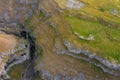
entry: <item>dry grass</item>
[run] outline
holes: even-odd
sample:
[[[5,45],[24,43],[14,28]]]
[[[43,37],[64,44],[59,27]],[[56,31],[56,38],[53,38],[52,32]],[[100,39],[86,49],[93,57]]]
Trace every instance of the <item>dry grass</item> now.
[[[4,65],[9,58],[9,56],[7,56],[1,57],[2,56],[4,55],[5,52],[5,55],[8,55],[10,52],[9,51],[14,49],[16,45],[17,39],[15,36],[6,34],[4,33],[0,33],[0,53],[3,53],[3,54],[0,54],[0,58],[1,58],[0,65],[0,72],[3,67],[3,63]],[[1,76],[1,72],[0,74]]]
[[[2,34],[0,32],[0,52],[8,52],[9,50],[14,48],[17,40],[16,41],[16,37],[12,35]]]
[[[75,40],[79,42],[75,45],[80,45],[80,47],[87,49],[92,52],[102,57],[110,60],[117,63],[120,63],[120,58],[119,60],[120,54],[119,55],[120,49],[119,50],[120,45],[119,43],[120,39],[119,37],[120,31],[116,29],[112,29],[115,28],[120,28],[120,18],[116,16],[111,14],[110,11],[111,10],[120,10],[120,5],[119,7],[120,1],[116,0],[111,0],[107,1],[103,0],[78,0],[81,1],[86,5],[78,10],[69,9],[64,11],[63,10],[63,15],[67,15],[67,19],[66,18],[66,16],[62,16],[66,19],[73,28],[73,30],[81,35],[86,36],[86,37],[90,34],[94,34],[95,40],[91,42],[89,42],[82,40]],[[63,4],[65,5],[65,1],[63,0],[56,0],[56,1],[59,5],[59,7],[64,7]],[[75,38],[69,37],[72,38],[71,42],[74,42]],[[113,28],[109,28],[108,25],[112,27]]]
[[[110,11],[111,10],[116,10],[120,11],[120,5],[119,7],[120,1],[116,0],[105,0],[107,1],[103,0],[78,0],[81,1],[85,4],[85,6],[76,11],[74,10],[72,11],[79,12],[77,13],[82,12],[86,13],[86,15],[88,15],[96,17],[100,17],[107,21],[113,22],[119,24],[120,20],[120,18],[116,17],[116,16],[111,14]],[[67,0],[66,1],[64,0],[56,0],[57,4],[58,2],[59,7],[63,8],[63,9],[67,7],[65,5],[67,4],[65,4]],[[103,11],[101,11],[102,8]]]

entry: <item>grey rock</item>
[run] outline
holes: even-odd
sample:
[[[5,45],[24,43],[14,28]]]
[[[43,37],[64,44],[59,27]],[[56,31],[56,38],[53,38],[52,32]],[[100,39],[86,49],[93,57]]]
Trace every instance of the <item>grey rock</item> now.
[[[84,6],[84,3],[74,0],[68,0],[67,3],[67,7],[69,8],[78,9]]]
[[[53,80],[72,80],[72,78],[67,76],[64,76],[60,74],[59,74],[55,75],[55,76]]]
[[[45,70],[44,72],[43,70],[42,77],[43,79],[46,80],[51,80],[51,75],[49,71]]]
[[[100,78],[96,77],[91,80],[100,80],[98,79]]]
[[[81,49],[75,48],[70,42],[64,41],[64,44],[70,52],[77,54],[80,54],[81,53]]]
[[[81,73],[79,74],[72,79],[75,80],[84,80],[85,78],[84,79],[84,75],[85,74]]]
[[[67,41],[63,40],[64,45],[68,48],[67,49],[66,52],[68,52],[64,54],[66,54],[73,57],[77,59],[80,59],[88,62],[100,68],[105,72],[115,76],[120,76],[120,64],[114,64],[107,60],[96,55],[95,55],[87,50],[78,48],[74,46],[74,45]],[[76,55],[77,54],[81,54],[87,56],[85,57],[84,57]],[[78,53],[79,49],[81,52],[82,53]],[[93,59],[97,60],[95,61],[91,60]],[[96,62],[97,61],[99,62]]]
[[[4,1],[0,1],[0,21],[3,22],[21,22],[21,19],[24,19],[28,16],[28,17],[32,14],[32,10],[33,10],[38,7],[38,0],[8,0]],[[26,15],[27,13],[27,16]]]
[[[115,15],[119,12],[116,10],[110,10],[110,12],[111,14]]]

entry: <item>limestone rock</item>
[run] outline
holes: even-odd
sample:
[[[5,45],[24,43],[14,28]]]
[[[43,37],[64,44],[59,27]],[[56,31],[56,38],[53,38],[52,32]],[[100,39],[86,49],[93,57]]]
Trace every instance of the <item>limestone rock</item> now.
[[[67,3],[67,7],[73,9],[79,9],[84,6],[84,3],[80,2],[76,0],[68,0]]]

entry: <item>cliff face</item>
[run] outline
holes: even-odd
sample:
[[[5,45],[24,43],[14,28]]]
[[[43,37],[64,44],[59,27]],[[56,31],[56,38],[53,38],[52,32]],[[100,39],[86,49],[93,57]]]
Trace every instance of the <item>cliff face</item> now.
[[[20,80],[38,80],[42,79],[47,80],[100,80],[107,80],[105,79],[112,80],[119,80],[120,78],[119,76],[120,70],[119,64],[116,64],[112,63],[108,60],[99,55],[94,54],[95,50],[89,50],[92,48],[85,47],[87,46],[81,43],[82,41],[88,44],[92,42],[92,40],[86,40],[89,38],[85,38],[85,41],[84,40],[80,41],[79,40],[79,34],[75,35],[74,28],[71,24],[66,18],[66,16],[69,16],[69,18],[76,16],[85,21],[85,20],[89,21],[89,19],[95,21],[93,20],[98,21],[92,16],[86,15],[85,13],[81,11],[82,13],[75,11],[87,5],[82,2],[78,2],[80,1],[75,2],[74,0],[68,0],[68,4],[64,0],[63,3],[67,4],[65,5],[61,6],[62,1],[56,0],[10,0],[8,1],[4,0],[0,0],[0,31],[6,32],[8,36],[9,35],[11,34],[18,37],[16,42],[16,37],[13,42],[9,43],[8,41],[7,37],[5,37],[6,41],[3,41],[2,37],[3,37],[0,33],[0,39],[3,43],[4,44],[0,44],[0,52],[2,49],[2,51],[10,46],[14,43],[18,42],[18,47],[18,49],[13,49],[16,54],[13,54],[13,57],[10,57],[6,60],[11,59],[8,63],[14,62],[10,65],[13,65],[19,63],[24,63],[15,66],[9,71],[10,79],[11,80],[15,79]],[[21,51],[19,47],[23,44],[24,46]],[[6,44],[10,43],[3,49],[2,46]],[[13,59],[19,59],[18,62]],[[27,43],[28,47],[25,47]],[[19,42],[20,41],[24,43],[20,43]],[[82,36],[83,40],[84,36]],[[24,53],[28,53],[24,55]],[[25,40],[26,42],[23,41]],[[11,54],[13,53],[8,53]],[[22,57],[20,56],[23,55]],[[27,61],[25,60],[28,59]]]
[[[1,53],[0,58],[0,79],[13,79],[7,74],[10,69],[11,71],[11,69],[14,65],[22,63],[26,61],[26,60],[30,60],[32,59],[31,54],[32,56],[31,52],[34,53],[34,51],[30,50],[31,48],[31,46],[34,50],[34,47],[32,47],[33,43],[32,39],[28,33],[25,29],[23,23],[26,20],[24,19],[28,19],[33,13],[33,11],[37,6],[38,0],[33,0],[35,1],[29,0],[8,0],[10,1],[4,0],[0,0],[0,55]],[[28,64],[30,63],[28,62],[27,62]],[[23,33],[25,32],[26,34]],[[15,72],[14,74],[16,74]],[[21,76],[20,74],[19,76]],[[18,69],[19,71],[19,68]]]
[[[0,79],[8,79],[10,78],[7,73],[10,69],[12,67],[16,64],[22,63],[23,62],[29,59],[29,45],[28,41],[22,38],[17,37],[11,34],[7,34],[3,32],[1,32],[0,41],[1,41],[0,50],[1,50],[0,53],[1,54],[0,57]]]

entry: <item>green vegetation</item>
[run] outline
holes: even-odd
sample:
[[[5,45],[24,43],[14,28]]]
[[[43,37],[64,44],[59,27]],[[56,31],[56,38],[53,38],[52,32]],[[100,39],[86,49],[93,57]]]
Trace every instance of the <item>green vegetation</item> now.
[[[98,67],[97,67],[93,65],[90,67],[92,67],[94,71],[96,71],[100,74],[104,74],[104,77],[106,75],[103,71],[103,70]]]
[[[117,10],[118,11],[117,15],[120,15],[119,12],[120,14],[120,1],[116,0],[105,0],[107,1],[103,0],[78,0],[84,3],[86,5],[78,10],[73,10],[74,13],[79,13],[83,12],[87,15],[97,18],[99,18],[99,17],[106,21],[107,21],[119,24],[120,25],[120,24],[119,21],[120,23],[120,18],[118,18],[118,16],[113,15],[110,13],[112,9],[113,10]],[[67,2],[64,0],[56,0],[56,1],[59,5],[61,8],[66,8],[65,3]]]
[[[79,0],[81,1],[86,5],[78,10],[70,9],[69,9],[62,12],[63,16],[68,23],[72,26],[74,32],[76,32],[81,36],[87,37],[91,34],[93,35],[95,39],[92,41],[88,41],[81,39],[73,39],[75,40],[79,43],[77,44],[82,46],[80,47],[87,49],[96,54],[104,58],[116,63],[120,63],[120,36],[120,29],[119,31],[120,25],[120,20],[119,16],[120,8],[120,1],[116,0],[106,0],[108,1],[102,0]],[[56,1],[62,9],[66,7],[65,4],[66,1],[60,0],[56,0]],[[111,10],[117,10],[118,13],[114,13],[117,14],[116,16],[110,13]]]
[[[103,25],[96,21],[91,21],[80,19],[76,17],[72,16],[74,17],[69,17],[65,16],[65,19],[70,23],[73,28],[74,32],[80,33],[79,34],[79,35],[87,37],[90,34],[94,35],[95,40],[91,41],[88,41],[80,39],[77,41],[87,48],[90,49],[98,54],[103,57],[106,58],[113,60],[113,59],[118,61],[119,62],[120,62],[120,58],[119,60],[120,54],[119,55],[120,50],[120,46],[119,42],[120,44],[120,39],[119,34],[120,36],[120,30],[106,26]]]
[[[43,51],[41,47],[39,46],[35,46],[37,47],[36,54],[37,58],[38,56],[42,57],[42,53]]]
[[[76,11],[80,13],[83,12],[87,15],[97,18],[97,19],[100,18],[107,22],[114,23],[117,25],[120,25],[119,21],[120,23],[120,18],[119,17],[112,14],[111,15],[111,10],[117,10],[117,8],[106,9],[104,6],[93,7],[91,6],[84,6],[86,7],[82,8],[78,11]],[[119,15],[119,13],[117,13],[115,14]],[[118,11],[119,11],[119,10],[118,9]]]
[[[21,79],[21,75],[23,71],[25,68],[26,67],[22,64],[18,64],[16,65],[10,69],[10,71],[8,73],[11,78],[11,80],[20,80]]]

